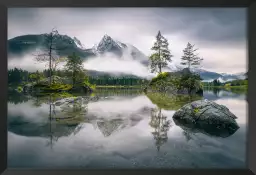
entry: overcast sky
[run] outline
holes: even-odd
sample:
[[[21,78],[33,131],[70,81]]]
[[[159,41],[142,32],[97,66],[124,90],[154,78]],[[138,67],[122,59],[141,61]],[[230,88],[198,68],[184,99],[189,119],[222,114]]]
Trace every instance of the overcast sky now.
[[[246,8],[149,8],[10,8],[8,11],[8,39],[21,35],[28,34],[38,34],[50,32],[54,26],[61,34],[65,34],[71,37],[76,37],[83,43],[86,48],[89,48],[100,41],[104,34],[107,34],[113,38],[124,43],[130,43],[147,55],[151,53],[150,49],[157,33],[159,29],[165,37],[169,40],[170,45],[170,49],[174,55],[173,60],[178,63],[182,54],[182,51],[188,42],[194,44],[199,49],[198,54],[204,58],[202,68],[212,71],[230,73],[244,72],[247,70],[246,35]]]

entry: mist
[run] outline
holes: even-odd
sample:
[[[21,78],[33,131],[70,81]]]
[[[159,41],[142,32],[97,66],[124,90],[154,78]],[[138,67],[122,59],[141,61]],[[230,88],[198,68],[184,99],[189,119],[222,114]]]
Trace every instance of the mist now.
[[[41,71],[48,68],[49,62],[47,65],[47,62],[39,62],[35,60],[35,56],[33,56],[33,55],[29,53],[21,57],[19,56],[13,57],[13,56],[8,58],[8,69],[12,69],[16,67],[17,68],[26,70],[30,72],[34,72],[38,70]]]
[[[104,55],[96,57],[91,58],[87,58],[83,63],[83,67],[87,70],[91,70],[96,71],[110,73],[118,75],[119,74],[127,74],[137,76],[143,78],[150,78],[156,75],[152,73],[151,74],[149,68],[144,65],[138,61],[136,61],[131,58],[127,55],[124,55],[124,56],[120,58],[112,54],[104,54]],[[32,72],[39,71],[43,71],[43,70],[48,68],[49,64],[48,62],[38,62],[33,55],[34,54],[29,53],[21,57],[12,57],[8,59],[8,69],[18,68],[26,70]],[[58,69],[62,70],[64,68],[65,62],[64,63],[59,64]]]
[[[155,76],[155,74],[151,73],[150,72],[149,68],[144,65],[138,61],[136,61],[131,58],[130,59],[128,55],[126,55],[120,58],[117,57],[112,54],[104,54],[104,55],[89,59],[88,60],[84,62],[84,65],[85,69],[89,70],[100,71],[110,73],[118,74],[118,73],[134,75],[140,77],[145,78],[149,78]]]

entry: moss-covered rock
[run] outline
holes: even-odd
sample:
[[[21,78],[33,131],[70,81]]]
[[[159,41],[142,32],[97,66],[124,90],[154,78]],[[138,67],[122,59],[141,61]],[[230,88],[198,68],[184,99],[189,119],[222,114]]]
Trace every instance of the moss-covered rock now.
[[[176,112],[173,116],[174,121],[176,125],[194,130],[198,130],[204,133],[211,135],[222,137],[227,137],[235,133],[239,128],[239,127],[235,119],[237,118],[228,108],[222,105],[220,105],[212,101],[204,100],[199,100],[185,105],[177,111]]]
[[[52,76],[52,83],[53,84],[49,85],[50,79],[48,78],[43,79],[38,82],[34,82],[25,84],[23,87],[23,92],[29,93],[30,92],[42,93],[59,92],[81,92],[90,93],[94,91],[95,87],[95,85],[91,85],[90,83],[86,81],[84,82],[78,83],[75,85],[74,86],[69,83],[71,83],[68,79],[56,76]]]

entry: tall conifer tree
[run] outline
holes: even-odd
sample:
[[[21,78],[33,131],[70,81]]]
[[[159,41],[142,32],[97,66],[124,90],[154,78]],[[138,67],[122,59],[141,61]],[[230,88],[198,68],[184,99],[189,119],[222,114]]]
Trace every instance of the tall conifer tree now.
[[[193,44],[188,43],[186,48],[183,51],[183,56],[181,57],[182,63],[181,61],[181,65],[187,65],[189,70],[190,70],[191,67],[196,67],[200,65],[202,60],[204,59],[197,56],[199,55],[195,53],[198,49],[195,49]]]
[[[169,62],[173,61],[171,59],[172,56],[171,53],[169,49],[169,44],[167,39],[161,35],[161,32],[159,31],[156,37],[156,40],[153,47],[150,49],[154,51],[154,52],[150,57],[150,61],[151,71],[152,73],[156,72],[158,73],[162,73],[162,69],[168,65],[168,61]]]

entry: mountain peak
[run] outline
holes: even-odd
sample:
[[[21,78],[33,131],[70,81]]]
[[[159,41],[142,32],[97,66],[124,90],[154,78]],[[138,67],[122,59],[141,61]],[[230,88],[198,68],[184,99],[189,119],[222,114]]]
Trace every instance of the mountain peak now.
[[[112,39],[109,35],[105,34],[104,33],[103,39]]]
[[[108,43],[106,44],[115,43],[115,41],[108,35],[106,33],[102,38],[99,44],[99,45],[101,44]]]
[[[100,44],[95,45],[93,49],[95,53],[102,53],[114,51],[117,52],[121,52],[121,51],[124,46],[123,45],[125,44],[120,44],[120,42],[113,40],[109,35],[105,34],[99,43]]]

